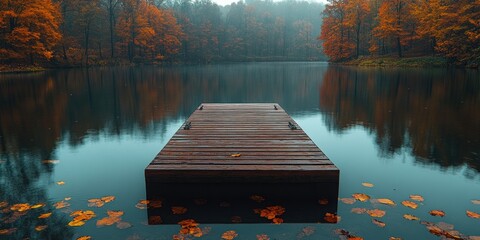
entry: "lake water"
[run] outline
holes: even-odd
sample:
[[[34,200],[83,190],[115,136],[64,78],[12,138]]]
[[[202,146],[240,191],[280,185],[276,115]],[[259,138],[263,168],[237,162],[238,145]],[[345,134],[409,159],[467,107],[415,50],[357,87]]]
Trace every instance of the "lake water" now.
[[[428,221],[446,231],[456,230],[465,240],[469,236],[480,236],[480,219],[468,217],[465,211],[480,213],[480,205],[474,204],[480,197],[480,73],[474,70],[452,69],[383,69],[330,66],[325,63],[242,63],[199,66],[69,69],[26,74],[0,75],[0,239],[76,239],[83,235],[95,239],[170,239],[179,232],[181,226],[174,224],[148,225],[147,210],[137,208],[136,204],[145,197],[144,169],[191,113],[203,102],[278,102],[295,120],[299,125],[341,170],[339,192],[339,198],[351,198],[353,193],[366,193],[372,198],[389,198],[397,204],[392,206],[366,201],[349,204],[339,201],[337,213],[342,218],[335,224],[310,222],[274,224],[266,223],[245,224],[239,223],[199,224],[206,232],[201,239],[219,239],[226,230],[234,230],[239,235],[234,239],[257,239],[257,235],[266,234],[271,239],[335,239],[342,238],[334,231],[341,228],[365,239],[388,239],[395,236],[404,239],[439,239],[427,229]],[[67,226],[73,218],[68,214],[75,210],[93,210],[97,216],[79,227]],[[95,222],[107,216],[107,210],[122,210],[122,221],[127,225],[97,227]],[[351,208],[381,209],[387,212],[383,217],[352,213]],[[415,210],[401,204],[413,194],[422,195],[424,199]],[[115,196],[114,200],[101,207],[88,207],[88,199]],[[45,204],[26,211],[10,211],[11,207],[18,203]],[[56,210],[54,204],[62,200],[71,206]],[[445,217],[429,215],[430,210],[443,210]],[[404,219],[403,214],[414,214],[420,221]],[[386,223],[384,228],[372,223],[373,218]],[[44,213],[53,213],[49,218],[37,218]],[[41,231],[36,226],[47,226]],[[373,187],[362,186],[371,182]]]

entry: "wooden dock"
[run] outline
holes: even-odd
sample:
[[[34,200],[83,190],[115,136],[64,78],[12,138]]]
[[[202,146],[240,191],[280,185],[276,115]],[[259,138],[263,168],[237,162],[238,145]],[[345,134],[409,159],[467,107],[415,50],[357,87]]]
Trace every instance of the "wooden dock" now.
[[[339,170],[315,144],[288,114],[277,103],[259,104],[221,104],[205,103],[200,105],[176,133],[145,170],[146,185],[151,187],[155,183],[166,184],[189,183],[293,183],[338,183],[339,179]]]

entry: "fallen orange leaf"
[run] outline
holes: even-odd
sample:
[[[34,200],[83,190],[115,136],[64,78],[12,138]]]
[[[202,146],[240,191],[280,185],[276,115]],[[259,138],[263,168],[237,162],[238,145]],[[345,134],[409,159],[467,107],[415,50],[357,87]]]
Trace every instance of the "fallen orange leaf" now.
[[[18,229],[14,228],[10,228],[8,229],[0,229],[0,235],[9,235],[16,231]]]
[[[376,219],[372,219],[372,223],[373,223],[378,226],[380,227],[384,227],[387,225],[385,223]]]
[[[51,213],[43,213],[45,214],[42,214],[37,218],[44,219],[49,217],[53,214]]]
[[[86,223],[83,221],[79,221],[73,220],[69,222],[68,225],[72,227],[77,227],[82,226]]]
[[[76,239],[77,240],[91,240],[91,236],[82,236]]]
[[[108,210],[107,213],[108,216],[114,218],[116,218],[121,216],[125,213],[122,211],[116,211]]]
[[[480,214],[479,214],[475,212],[469,211],[467,209],[466,214],[467,216],[473,218],[480,218]]]
[[[390,237],[389,240],[403,240],[401,238],[395,237]]]
[[[59,185],[63,185],[66,183],[63,181],[57,181],[56,184]]]
[[[153,200],[147,205],[150,207],[154,208],[158,208],[162,207],[162,201],[160,200]]]
[[[347,239],[350,240],[363,240],[363,238],[361,237],[349,235]]]
[[[150,216],[148,220],[149,224],[156,225],[161,224],[163,222],[161,217],[157,215],[153,215],[155,216]]]
[[[59,209],[64,208],[69,206],[71,205],[67,202],[62,200],[62,201],[57,202],[52,205],[57,209]]]
[[[234,153],[236,154],[231,154],[231,157],[239,157],[242,155],[239,153]]]
[[[107,196],[103,197],[100,199],[106,203],[110,202],[116,199],[115,198],[114,196]]]
[[[403,217],[408,220],[421,220],[419,218],[413,215],[409,214],[404,214]]]
[[[31,205],[31,209],[35,209],[40,208],[45,206],[45,204],[43,203],[38,203],[40,204],[36,204],[32,206]]]
[[[97,220],[96,225],[99,226],[109,226],[121,221],[121,218],[117,217],[105,217],[99,220]]]
[[[414,202],[409,201],[405,200],[407,201],[402,201],[402,204],[407,207],[414,209],[416,209],[418,206],[419,205]]]
[[[356,194],[352,194],[352,197],[356,199],[357,200],[364,202],[370,199],[370,196],[367,195],[362,193],[354,193]]]
[[[259,234],[261,235],[256,235],[256,239],[259,240],[269,240],[271,239],[267,236],[269,235],[263,234]]]
[[[8,202],[4,201],[3,201],[1,202],[0,203],[0,208],[3,208],[8,206]]]
[[[370,210],[367,210],[367,213],[372,217],[383,217],[386,213],[385,211],[378,209],[374,209]]]
[[[339,200],[346,204],[352,204],[356,202],[357,201],[353,198],[340,198]]]
[[[282,218],[275,218],[271,221],[275,224],[280,224],[284,222]]]
[[[185,213],[187,212],[187,208],[179,206],[173,206],[175,207],[171,207],[172,213],[176,215],[186,214]]]
[[[395,202],[389,199],[385,198],[379,198],[381,199],[376,199],[375,198],[376,202],[383,204],[392,206],[396,205]]]
[[[370,188],[374,186],[372,183],[364,182],[361,184],[366,187],[369,187]]]
[[[429,213],[430,215],[435,216],[443,217],[445,216],[445,212],[441,210],[431,210]]]
[[[10,207],[10,210],[20,212],[22,212],[30,210],[31,208],[30,204],[26,203],[18,203],[20,204],[15,204]]]
[[[329,212],[325,213],[324,220],[327,222],[332,223],[336,223],[340,221],[341,217],[333,213],[327,213]]]
[[[410,199],[421,202],[425,201],[424,200],[424,198],[420,195],[410,195]]]
[[[35,229],[37,231],[43,231],[44,230],[49,226],[45,225],[39,225],[41,226],[36,226]]]
[[[235,231],[231,230],[224,232],[221,237],[222,239],[227,240],[232,240],[238,236],[238,235]]]
[[[140,209],[145,209],[147,208],[149,203],[151,202],[147,200],[141,200],[134,206]]]

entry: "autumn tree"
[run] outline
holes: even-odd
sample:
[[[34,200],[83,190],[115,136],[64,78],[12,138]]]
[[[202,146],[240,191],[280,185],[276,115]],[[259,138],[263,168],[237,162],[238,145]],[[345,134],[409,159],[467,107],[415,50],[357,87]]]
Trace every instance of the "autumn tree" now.
[[[369,29],[362,29],[362,27],[365,28],[365,20],[370,13],[370,6],[368,1],[362,0],[349,0],[345,6],[346,10],[346,21],[345,25],[353,30],[354,34],[355,50],[355,57],[359,58],[360,52],[361,42],[364,37],[360,35],[367,35]]]
[[[62,19],[60,12],[59,5],[49,0],[18,0],[14,1],[0,1],[0,60],[6,62],[15,61],[28,61],[33,65],[36,59],[49,60],[53,57],[55,45],[59,42],[62,37],[59,30],[59,26]]]

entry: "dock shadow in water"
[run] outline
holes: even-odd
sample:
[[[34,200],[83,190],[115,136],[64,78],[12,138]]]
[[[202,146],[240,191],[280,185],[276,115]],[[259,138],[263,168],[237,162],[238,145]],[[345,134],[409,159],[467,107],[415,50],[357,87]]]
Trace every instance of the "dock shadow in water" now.
[[[179,184],[147,182],[147,199],[152,203],[148,210],[148,225],[165,224],[175,224],[186,219],[193,219],[197,222],[213,224],[242,223],[272,223],[272,219],[260,216],[260,210],[275,206],[284,207],[285,212],[277,217],[282,219],[284,223],[327,223],[324,219],[325,213],[337,213],[338,183],[318,183],[286,184],[282,183],[270,184],[208,183],[185,183]]]

